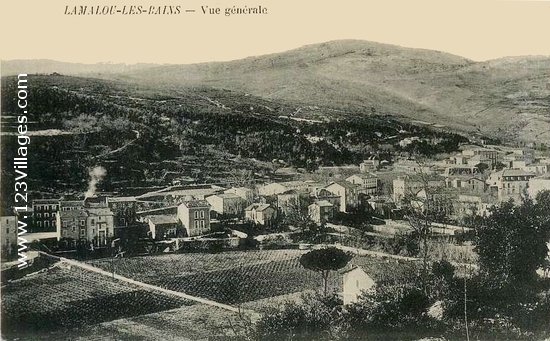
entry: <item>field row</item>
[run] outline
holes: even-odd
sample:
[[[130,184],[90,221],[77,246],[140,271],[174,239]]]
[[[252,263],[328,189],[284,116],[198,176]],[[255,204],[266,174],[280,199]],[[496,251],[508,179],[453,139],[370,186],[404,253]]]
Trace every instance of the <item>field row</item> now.
[[[237,304],[309,290],[321,290],[323,283],[320,274],[304,268],[299,262],[299,257],[305,251],[293,250],[266,250],[250,252],[227,252],[211,254],[194,253],[165,256],[151,256],[132,258],[123,258],[116,260],[115,272],[130,278],[169,289],[227,304]],[[378,283],[390,283],[409,278],[414,275],[417,270],[413,263],[365,256],[355,256],[348,266],[359,265]],[[341,276],[336,272],[331,272],[329,279],[329,291],[339,291],[341,287]],[[101,260],[90,263],[109,271],[112,267],[109,260]]]
[[[279,261],[298,258],[304,251],[296,250],[268,250],[264,251],[256,250],[250,251],[237,251],[218,253],[188,253],[128,258],[110,259],[104,259],[89,261],[89,264],[110,272],[114,270],[118,274],[137,280],[147,282],[158,278],[184,275],[202,272],[213,272],[230,268],[246,265],[260,264],[272,261]]]
[[[44,272],[9,283],[2,289],[2,325],[3,333],[8,336],[31,331],[42,332],[55,330],[61,328],[72,328],[83,325],[89,325],[121,318],[151,313],[193,304],[193,302],[140,289],[97,274],[76,268],[66,268],[56,267]]]

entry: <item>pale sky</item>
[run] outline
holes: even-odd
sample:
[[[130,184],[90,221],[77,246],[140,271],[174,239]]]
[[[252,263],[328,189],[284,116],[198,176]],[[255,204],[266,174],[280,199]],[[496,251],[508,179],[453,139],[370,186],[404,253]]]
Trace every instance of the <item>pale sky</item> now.
[[[2,1],[0,6],[1,60],[42,58],[70,62],[93,63],[99,62],[132,63],[190,63],[239,59],[249,56],[280,52],[305,45],[339,39],[359,39],[398,45],[443,51],[479,61],[507,56],[528,55],[550,55],[550,1],[444,0],[346,0],[341,1],[241,0],[134,0],[81,0],[28,0],[24,1]],[[98,15],[76,16],[64,15],[65,8],[80,4],[93,5],[142,5],[147,8],[151,5],[179,5],[183,14],[170,16],[143,15],[137,16],[122,15],[104,16]],[[269,14],[231,16],[202,14],[201,5],[221,8],[246,5],[267,7]],[[195,9],[195,13],[185,13],[185,9]]]

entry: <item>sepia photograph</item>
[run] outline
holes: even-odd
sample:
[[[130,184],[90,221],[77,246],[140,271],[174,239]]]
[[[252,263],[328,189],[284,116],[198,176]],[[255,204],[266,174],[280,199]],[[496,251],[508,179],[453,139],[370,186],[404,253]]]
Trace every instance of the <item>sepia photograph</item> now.
[[[90,0],[82,3],[33,1],[1,4],[0,170],[1,340],[204,341],[359,341],[550,340],[550,45],[545,42],[550,28],[550,1],[405,1],[291,2],[287,0],[127,2]]]

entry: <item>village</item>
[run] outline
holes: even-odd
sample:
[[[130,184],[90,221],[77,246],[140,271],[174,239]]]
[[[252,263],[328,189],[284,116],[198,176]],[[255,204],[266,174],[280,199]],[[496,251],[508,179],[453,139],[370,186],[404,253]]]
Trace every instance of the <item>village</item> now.
[[[32,220],[28,228],[45,241],[39,251],[51,251],[48,247],[67,253],[83,248],[91,251],[109,248],[111,254],[169,252],[197,249],[228,249],[254,245],[272,244],[282,248],[301,241],[290,236],[316,226],[323,227],[325,234],[339,236],[336,241],[345,244],[342,232],[359,229],[382,237],[409,233],[413,230],[403,213],[405,205],[411,205],[410,197],[421,207],[429,201],[441,214],[432,221],[432,233],[451,236],[470,230],[472,218],[488,216],[492,206],[510,199],[519,202],[525,195],[534,198],[539,191],[550,189],[550,159],[536,154],[534,148],[464,145],[459,153],[447,159],[423,161],[400,158],[391,164],[374,156],[356,166],[319,168],[316,173],[325,173],[323,181],[297,169],[280,169],[289,180],[234,187],[225,187],[215,184],[182,183],[178,180],[173,180],[174,185],[137,196],[112,196],[102,193],[88,193],[84,200],[38,199],[32,200]],[[4,259],[15,250],[17,242],[17,216],[3,216],[2,220],[7,232],[3,241]],[[127,250],[128,240],[142,240],[142,250]],[[347,221],[352,221],[354,226],[345,226]]]

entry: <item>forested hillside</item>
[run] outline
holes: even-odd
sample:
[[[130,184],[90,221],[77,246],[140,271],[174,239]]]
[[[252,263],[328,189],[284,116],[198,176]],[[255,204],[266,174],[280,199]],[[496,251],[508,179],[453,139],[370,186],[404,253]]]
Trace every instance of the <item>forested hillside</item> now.
[[[377,155],[390,161],[394,153],[405,152],[431,154],[456,150],[460,142],[468,141],[463,136],[400,122],[391,117],[369,112],[365,113],[352,109],[341,113],[341,119],[327,119],[323,113],[335,110],[331,108],[304,106],[299,103],[269,100],[241,93],[205,88],[135,87],[129,83],[55,75],[37,75],[29,77],[29,130],[32,137],[29,160],[30,188],[41,189],[42,193],[35,193],[34,197],[73,193],[77,195],[85,191],[90,167],[100,165],[106,168],[108,174],[100,185],[102,190],[124,193],[135,191],[137,187],[166,185],[170,179],[167,174],[191,177],[200,182],[225,181],[231,171],[247,169],[259,176],[269,176],[277,167],[292,166],[312,171],[321,166],[356,164],[368,156]],[[18,112],[14,98],[16,77],[4,77],[2,81],[3,140],[2,155],[4,164],[9,164],[15,150],[15,136],[4,135],[15,132],[12,115]],[[3,198],[10,198],[13,178],[3,166]],[[317,113],[323,120],[296,120],[294,113],[308,110]],[[398,143],[401,139],[422,135],[422,139],[402,148]]]

